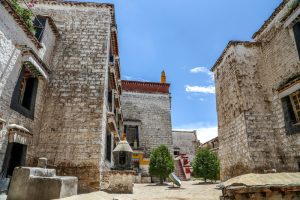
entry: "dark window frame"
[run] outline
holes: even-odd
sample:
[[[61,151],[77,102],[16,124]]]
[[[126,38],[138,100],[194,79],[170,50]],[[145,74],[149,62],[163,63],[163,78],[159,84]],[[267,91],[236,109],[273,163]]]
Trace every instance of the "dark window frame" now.
[[[285,127],[287,135],[291,135],[295,134],[300,133],[300,125],[297,121],[294,111],[292,103],[289,95],[287,96],[286,96],[281,99],[283,111],[284,117]]]
[[[21,83],[23,79],[26,69],[27,68],[23,65],[21,70],[19,74],[19,77],[15,86],[12,96],[10,107],[14,110],[26,117],[32,119],[34,119],[34,117],[36,101],[38,86],[38,78],[34,76],[33,84],[31,93],[32,93],[30,98],[31,98],[29,108],[24,107],[20,101],[21,93],[20,91]]]
[[[33,22],[33,23],[35,30],[35,36],[38,41],[39,41],[40,43],[43,38],[45,28],[47,20],[47,17],[46,16],[42,16],[38,15],[39,16],[36,16]]]
[[[112,148],[111,150],[112,144],[112,134],[107,131],[106,136],[106,153],[105,157],[107,161],[108,160],[110,163],[111,161],[111,156]]]
[[[139,126],[137,125],[124,125],[124,131],[126,135],[127,140],[131,147],[134,148],[134,140],[132,144],[131,141],[128,140],[133,136],[129,135],[128,129],[134,129],[136,130],[135,135],[135,137],[137,141],[137,148],[141,147],[140,146],[139,135]]]
[[[300,22],[298,21],[295,25],[294,23],[293,29],[294,37],[298,53],[298,57],[300,58]]]
[[[119,164],[121,165],[125,165],[127,162],[127,157],[126,152],[122,151],[120,152],[119,153]]]

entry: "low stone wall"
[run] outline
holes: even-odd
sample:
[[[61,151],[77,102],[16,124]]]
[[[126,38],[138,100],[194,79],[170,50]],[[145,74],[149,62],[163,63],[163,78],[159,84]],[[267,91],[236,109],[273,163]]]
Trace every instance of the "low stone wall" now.
[[[110,193],[133,193],[133,188],[135,175],[136,175],[135,171],[131,170],[123,170],[125,171],[117,170],[113,170],[111,171],[107,171],[103,173],[103,181],[104,181],[102,185],[103,186],[102,190],[103,190]]]
[[[137,184],[144,183],[151,183],[151,176],[146,176],[141,173],[138,173],[134,176],[133,181],[134,179],[134,183],[139,183]]]
[[[138,173],[134,176],[134,183],[141,183],[141,175],[142,174]]]
[[[141,183],[151,183],[151,176],[142,176],[141,179]]]
[[[300,173],[274,173],[272,174],[248,174],[236,177],[229,180],[223,183],[222,194],[219,200],[246,200],[250,199],[255,200],[281,200],[300,199]]]
[[[9,190],[7,200],[39,200],[43,199],[44,200],[57,199],[71,196],[77,194],[77,187],[78,181],[77,177],[61,176],[56,176],[56,171],[53,169],[36,168],[24,167],[17,167],[14,171]]]

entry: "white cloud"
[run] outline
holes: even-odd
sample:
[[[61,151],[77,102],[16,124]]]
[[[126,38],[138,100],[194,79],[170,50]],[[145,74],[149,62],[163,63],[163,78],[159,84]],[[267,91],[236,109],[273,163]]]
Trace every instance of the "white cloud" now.
[[[185,87],[185,91],[189,93],[204,93],[215,94],[215,87],[213,86],[194,86],[186,85]]]
[[[199,139],[201,143],[204,143],[218,136],[218,127],[216,126],[212,127],[204,127],[196,129],[197,131],[197,135],[198,141]]]
[[[121,77],[125,80],[140,81],[144,82],[148,82],[150,81],[142,78],[134,77],[126,75],[124,75]]]
[[[206,99],[203,98],[199,98],[199,101],[204,101]]]
[[[124,80],[132,80],[132,77],[130,76],[125,75],[123,76]]]
[[[206,74],[210,77],[211,81],[214,81],[214,75],[210,70],[205,67],[197,67],[190,69],[190,72],[193,73],[204,73]]]
[[[176,130],[187,130],[192,131],[190,130],[195,130],[197,131],[197,135],[198,141],[199,139],[201,143],[204,143],[218,136],[218,127],[202,123],[203,122],[198,122],[200,123],[195,123],[183,125],[173,129]]]
[[[207,68],[203,67],[197,67],[190,69],[190,72],[193,73],[208,73],[209,71]]]
[[[214,82],[214,74],[212,72],[208,72],[210,73],[207,75],[209,75],[212,82]]]

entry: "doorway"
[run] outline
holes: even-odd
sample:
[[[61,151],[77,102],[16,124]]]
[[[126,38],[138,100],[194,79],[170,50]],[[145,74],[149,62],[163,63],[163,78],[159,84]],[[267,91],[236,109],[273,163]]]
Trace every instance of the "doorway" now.
[[[8,145],[6,151],[5,157],[3,165],[2,175],[4,175],[4,177],[9,178],[12,176],[14,168],[20,166],[24,166],[25,164],[27,148],[27,145],[22,144],[12,142],[14,143],[8,143]]]

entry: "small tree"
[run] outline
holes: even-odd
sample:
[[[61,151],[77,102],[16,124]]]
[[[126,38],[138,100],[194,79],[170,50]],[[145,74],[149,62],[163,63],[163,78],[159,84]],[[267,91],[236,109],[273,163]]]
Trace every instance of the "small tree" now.
[[[169,176],[169,174],[173,172],[175,168],[173,158],[168,149],[165,145],[162,145],[152,151],[151,154],[150,158],[149,171],[150,175],[153,176],[158,177],[160,180],[160,184],[162,184],[164,179]]]
[[[199,149],[193,161],[193,165],[192,163],[193,168],[193,172],[196,177],[200,177],[205,179],[204,180],[206,183],[207,179],[216,181],[218,179],[220,167],[219,159],[218,158],[214,153],[207,149]]]

